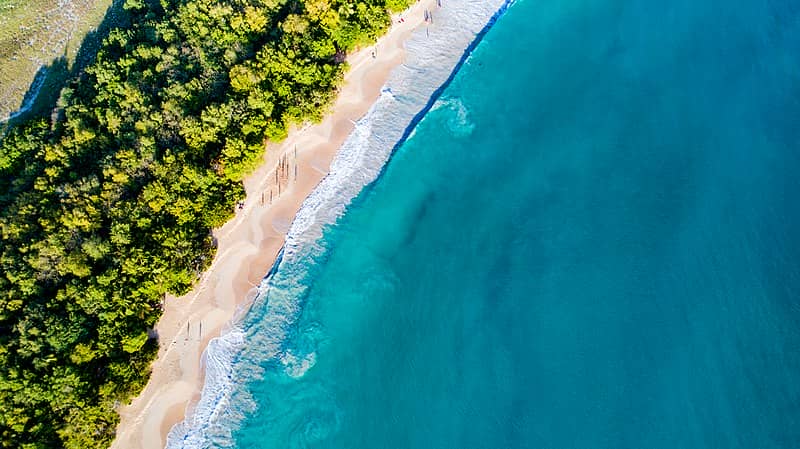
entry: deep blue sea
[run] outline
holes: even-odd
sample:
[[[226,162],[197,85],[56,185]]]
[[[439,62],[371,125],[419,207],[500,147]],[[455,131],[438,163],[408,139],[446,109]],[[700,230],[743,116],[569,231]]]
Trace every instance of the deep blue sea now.
[[[800,440],[800,2],[784,0],[519,0],[495,23],[372,185],[367,186],[333,225],[326,226],[317,251],[296,264],[277,268],[273,297],[256,303],[244,321],[246,350],[234,366],[242,390],[227,406],[240,411],[224,445],[243,449],[312,448],[338,449],[799,448]],[[297,313],[278,342],[279,356],[256,356],[272,327],[259,325],[274,300],[296,294]]]

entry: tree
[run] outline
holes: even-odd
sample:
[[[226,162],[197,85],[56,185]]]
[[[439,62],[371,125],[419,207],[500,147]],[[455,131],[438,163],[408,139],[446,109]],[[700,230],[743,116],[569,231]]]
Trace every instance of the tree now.
[[[158,346],[147,334],[159,317],[160,303],[166,293],[185,293],[211,261],[215,250],[210,231],[230,218],[235,204],[245,194],[241,181],[262,158],[266,142],[284,139],[290,125],[319,119],[331,104],[346,67],[339,56],[373,40],[390,25],[387,10],[407,7],[404,0],[307,0],[299,3],[282,0],[126,0],[124,6],[130,15],[129,27],[111,30],[91,64],[67,84],[60,102],[64,110],[55,121],[39,118],[14,126],[0,140],[0,445],[4,448],[81,448],[108,447],[118,420],[114,406],[142,390]]]

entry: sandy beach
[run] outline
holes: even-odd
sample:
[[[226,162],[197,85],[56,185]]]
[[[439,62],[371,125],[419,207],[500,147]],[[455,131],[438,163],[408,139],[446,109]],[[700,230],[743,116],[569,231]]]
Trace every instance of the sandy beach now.
[[[166,297],[164,313],[155,328],[160,344],[158,356],[153,364],[151,377],[143,392],[129,404],[120,407],[121,422],[112,449],[153,449],[165,447],[168,431],[184,418],[187,407],[199,398],[204,379],[201,356],[209,341],[220,333],[256,294],[256,288],[269,270],[282,246],[291,222],[305,199],[325,176],[338,149],[353,129],[355,121],[362,117],[376,100],[392,69],[404,60],[403,42],[417,26],[425,26],[424,11],[436,9],[436,0],[424,0],[416,3],[408,10],[394,17],[391,30],[374,45],[351,55],[348,59],[350,67],[332,112],[320,123],[293,130],[284,142],[268,146],[262,165],[245,180],[246,199],[233,218],[214,233],[219,248],[213,262],[190,293],[182,297]]]

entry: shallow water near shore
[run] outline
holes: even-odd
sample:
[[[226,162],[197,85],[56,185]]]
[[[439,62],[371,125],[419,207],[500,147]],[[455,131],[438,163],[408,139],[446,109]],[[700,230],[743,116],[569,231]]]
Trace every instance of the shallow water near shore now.
[[[800,8],[791,2],[743,0],[734,7],[722,1],[518,0],[491,29],[410,136],[397,150],[379,179],[365,189],[315,243],[290,240],[286,254],[240,327],[229,374],[238,385],[204,431],[200,447],[277,448],[800,448],[800,216],[796,196],[800,189]]]

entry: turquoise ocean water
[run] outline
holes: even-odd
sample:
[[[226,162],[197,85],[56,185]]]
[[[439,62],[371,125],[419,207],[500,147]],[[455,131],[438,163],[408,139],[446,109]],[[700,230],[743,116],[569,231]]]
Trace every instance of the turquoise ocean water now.
[[[377,179],[357,197],[335,224],[326,227],[313,253],[277,267],[271,291],[251,308],[241,325],[243,350],[234,358],[229,376],[238,380],[238,391],[223,404],[228,417],[210,425],[219,436],[203,442],[204,447],[388,449],[615,448],[800,448],[800,58],[800,4],[790,1],[519,0],[497,21]],[[266,323],[271,307],[290,298],[297,308],[280,336]]]

